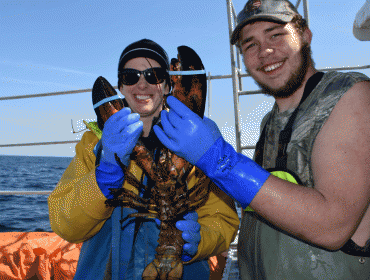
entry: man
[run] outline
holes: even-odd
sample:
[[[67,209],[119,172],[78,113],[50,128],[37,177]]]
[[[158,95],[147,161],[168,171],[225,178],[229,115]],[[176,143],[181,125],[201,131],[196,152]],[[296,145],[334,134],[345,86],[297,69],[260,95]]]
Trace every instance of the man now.
[[[141,183],[152,187],[155,182],[145,176],[142,170],[130,159],[130,155],[140,135],[143,134],[142,141],[150,151],[159,151],[158,147],[162,147],[152,131],[152,125],[163,108],[164,98],[169,92],[169,61],[166,53],[161,46],[150,40],[144,39],[131,44],[124,49],[121,55],[118,68],[118,86],[125,99],[126,107],[112,115],[105,123],[98,116],[98,124],[102,131],[101,142],[93,132],[86,132],[76,147],[76,155],[48,200],[51,228],[60,236],[70,242],[76,243],[83,242],[76,273],[74,279],[141,279],[143,271],[154,259],[158,242],[159,227],[154,219],[126,218],[137,210],[126,207],[106,207],[105,201],[112,196],[108,188],[124,188],[134,191],[136,190],[128,181],[124,181],[125,175],[115,158],[116,153],[120,160]],[[182,260],[185,262],[182,279],[209,279],[208,258],[226,250],[236,234],[239,223],[233,200],[211,183],[208,199],[196,211],[184,215],[184,219],[177,222],[176,227],[181,231],[184,242]],[[191,172],[187,179],[190,189],[197,181],[195,172]],[[143,193],[145,199],[151,194]],[[210,184],[209,178],[204,184]]]
[[[242,279],[368,279],[370,272],[370,211],[368,207],[370,199],[370,78],[360,73],[319,72],[315,69],[310,50],[312,35],[305,22],[291,3],[285,0],[249,0],[238,16],[238,23],[231,37],[231,43],[239,46],[247,70],[265,93],[275,98],[274,108],[263,119],[261,136],[256,149],[255,162],[236,152],[222,137],[215,123],[205,117],[202,121],[174,98],[167,98],[170,112],[162,112],[162,130],[155,125],[154,129],[162,143],[203,170],[221,189],[240,202],[246,210],[240,229],[238,248],[238,261]]]

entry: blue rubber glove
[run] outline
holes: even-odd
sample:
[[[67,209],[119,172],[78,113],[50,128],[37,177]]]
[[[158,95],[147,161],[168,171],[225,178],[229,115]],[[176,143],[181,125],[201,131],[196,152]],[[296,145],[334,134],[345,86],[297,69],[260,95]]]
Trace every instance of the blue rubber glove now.
[[[213,121],[206,118],[202,119],[174,97],[168,97],[167,102],[170,107],[169,113],[162,111],[162,122],[163,130],[156,126],[154,128],[155,133],[161,142],[168,148],[202,170],[218,187],[241,204],[243,208],[247,207],[253,199],[269,176],[271,174],[249,158],[236,152],[231,145],[224,140],[216,125]]]
[[[201,239],[200,230],[201,226],[198,222],[198,214],[194,211],[192,211],[183,216],[184,220],[181,220],[176,223],[176,228],[182,231],[182,237],[185,242],[183,247],[183,251],[182,260],[186,262],[191,260],[196,254],[198,250],[198,246]]]
[[[100,189],[104,195],[107,199],[112,199],[113,197],[109,190],[111,188],[119,188],[122,186],[124,179],[124,174],[122,169],[117,164],[113,164],[109,162],[101,161],[99,165],[99,166],[96,167],[95,174],[97,183]]]
[[[193,112],[185,105],[173,96],[168,96],[167,101],[170,108],[169,112],[163,110],[161,113],[161,121],[163,129],[156,125],[153,128],[160,141],[168,148],[189,162],[194,165],[201,157],[213,144],[221,135],[221,134],[216,124],[211,120],[205,117],[203,119]]]
[[[247,157],[235,151],[234,148],[221,137],[220,137],[196,164],[216,185],[231,197],[238,201],[244,209],[247,207],[256,195],[270,175],[271,174],[255,162]]]
[[[139,120],[140,116],[137,114],[130,114],[131,110],[128,108],[124,108],[110,117],[106,122],[104,126],[102,138],[101,140],[103,148],[100,163],[96,168],[95,172],[97,184],[107,199],[112,199],[113,197],[110,193],[109,188],[119,188],[122,186],[124,179],[124,175],[123,171],[116,161],[114,154],[116,153],[124,165],[128,166],[130,158],[130,155],[143,129],[143,123]]]
[[[176,223],[176,228],[182,231],[182,237],[185,242],[183,246],[183,250],[182,261],[186,262],[191,260],[193,256],[195,256],[198,250],[198,246],[201,239],[200,230],[201,226],[198,222],[198,214],[194,211],[192,211],[187,213],[187,214],[183,216],[184,220],[181,220]],[[157,225],[160,226],[161,222],[157,217],[155,220]]]
[[[143,129],[143,124],[140,120],[140,115],[136,113],[131,113],[131,110],[128,108],[124,108],[113,115],[105,122],[102,137],[103,152],[102,153],[102,160],[109,162],[113,164],[117,164],[114,154],[116,153],[119,158],[124,165],[128,166],[130,159],[130,155],[138,140]]]

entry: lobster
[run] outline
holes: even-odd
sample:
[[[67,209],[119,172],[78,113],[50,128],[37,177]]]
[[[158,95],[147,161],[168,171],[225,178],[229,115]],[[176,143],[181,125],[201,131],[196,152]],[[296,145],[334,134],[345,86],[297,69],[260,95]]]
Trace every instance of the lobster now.
[[[109,189],[114,198],[106,200],[107,207],[128,207],[141,210],[140,212],[128,215],[125,219],[133,217],[150,218],[158,218],[161,222],[158,243],[155,258],[144,270],[142,276],[143,280],[166,279],[174,280],[182,278],[183,264],[181,258],[184,241],[181,236],[181,231],[176,228],[175,224],[186,212],[198,209],[207,197],[209,192],[208,185],[204,183],[209,180],[202,171],[195,167],[195,175],[198,179],[197,184],[189,190],[186,181],[188,176],[194,167],[182,158],[178,156],[162,145],[159,152],[159,159],[155,162],[153,153],[147,149],[140,137],[130,156],[149,178],[155,182],[155,186],[150,191],[150,198],[143,198],[131,191],[123,188],[115,189]],[[194,50],[186,46],[178,46],[178,57],[171,60],[170,73],[171,83],[173,87],[171,94],[177,98],[202,118],[204,113],[206,97],[206,74],[201,60]],[[94,106],[100,128],[109,117],[123,108],[125,104],[118,98],[115,90],[104,77],[99,76],[95,82],[92,93],[93,97],[93,103],[101,106]],[[143,185],[129,172],[127,167],[121,163],[117,156],[115,157],[124,172],[125,180],[140,191],[148,191],[148,187]],[[156,137],[154,133],[150,133],[149,137]]]

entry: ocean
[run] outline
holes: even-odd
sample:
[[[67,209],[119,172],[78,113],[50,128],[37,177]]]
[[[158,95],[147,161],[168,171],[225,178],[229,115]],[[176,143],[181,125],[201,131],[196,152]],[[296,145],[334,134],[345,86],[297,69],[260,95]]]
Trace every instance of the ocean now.
[[[6,156],[0,155],[0,191],[52,191],[56,186],[59,180],[73,158],[69,157],[49,157],[27,156]],[[49,220],[47,200],[48,195],[0,195],[0,232],[27,232],[46,231],[51,232]]]

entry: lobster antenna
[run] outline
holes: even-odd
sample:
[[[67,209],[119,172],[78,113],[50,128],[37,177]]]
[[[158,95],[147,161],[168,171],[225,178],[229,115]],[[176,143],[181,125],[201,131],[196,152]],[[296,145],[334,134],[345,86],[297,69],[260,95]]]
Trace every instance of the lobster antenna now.
[[[81,130],[76,132],[74,129],[73,125],[73,121],[71,118],[71,122],[72,130],[74,134],[77,133],[87,130],[87,128]]]

